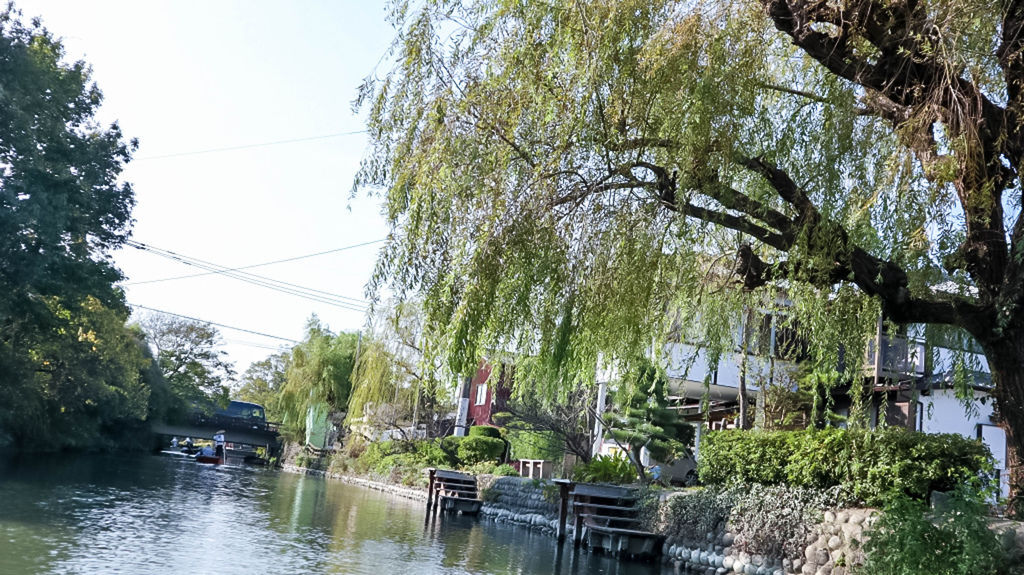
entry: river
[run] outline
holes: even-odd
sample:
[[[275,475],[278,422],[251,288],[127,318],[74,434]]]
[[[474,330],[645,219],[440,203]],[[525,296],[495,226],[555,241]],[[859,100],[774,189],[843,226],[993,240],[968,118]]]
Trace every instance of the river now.
[[[317,574],[564,574],[661,575],[660,566],[627,562],[573,549],[571,543],[558,546],[553,537],[472,517],[443,517],[425,524],[424,504],[336,481],[249,467],[199,465],[186,459],[163,456],[135,455],[122,457],[91,455],[55,456],[0,458],[0,575],[71,574]]]

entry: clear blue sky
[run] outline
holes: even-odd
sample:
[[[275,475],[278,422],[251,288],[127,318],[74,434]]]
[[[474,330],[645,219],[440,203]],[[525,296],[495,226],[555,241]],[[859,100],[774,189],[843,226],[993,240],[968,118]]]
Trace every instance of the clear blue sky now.
[[[18,0],[17,5],[27,18],[39,15],[51,32],[64,39],[68,59],[86,59],[105,98],[100,120],[119,121],[126,135],[140,139],[140,149],[124,174],[136,192],[134,240],[231,268],[312,253],[383,238],[387,232],[377,198],[350,198],[352,180],[367,143],[363,134],[220,152],[191,154],[198,151],[320,136],[363,129],[362,119],[352,113],[351,102],[362,79],[377,69],[393,36],[382,2],[324,1],[271,2],[246,0],[209,2],[143,1]],[[314,312],[334,330],[357,330],[365,324],[364,314],[271,291],[217,275],[136,285],[130,283],[194,273],[201,270],[128,247],[114,255],[127,278],[128,302],[288,338],[301,339],[306,321]],[[380,244],[249,271],[335,294],[361,299]],[[278,341],[223,329],[227,349],[239,372],[269,354]]]

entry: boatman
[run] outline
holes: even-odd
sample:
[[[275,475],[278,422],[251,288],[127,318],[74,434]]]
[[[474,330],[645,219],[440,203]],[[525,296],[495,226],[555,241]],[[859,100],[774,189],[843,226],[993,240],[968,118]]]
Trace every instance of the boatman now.
[[[224,430],[218,430],[216,434],[212,437],[215,443],[215,456],[219,458],[224,458],[225,443]]]

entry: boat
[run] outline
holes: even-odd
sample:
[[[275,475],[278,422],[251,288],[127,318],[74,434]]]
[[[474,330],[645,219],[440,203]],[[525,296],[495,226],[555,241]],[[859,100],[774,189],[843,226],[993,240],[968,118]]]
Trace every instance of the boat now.
[[[209,464],[220,465],[224,463],[224,457],[219,457],[215,455],[197,454],[195,457],[196,462],[201,463]]]

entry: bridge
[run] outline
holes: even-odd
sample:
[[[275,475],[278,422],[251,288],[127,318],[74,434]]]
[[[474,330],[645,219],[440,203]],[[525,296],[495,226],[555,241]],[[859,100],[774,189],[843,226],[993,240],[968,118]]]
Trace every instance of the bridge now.
[[[219,415],[196,415],[184,423],[170,423],[158,421],[151,422],[150,429],[156,434],[169,437],[176,436],[180,439],[187,437],[212,440],[214,435],[223,429],[226,443],[243,444],[266,448],[268,455],[275,452],[279,435],[278,424],[256,420]]]

